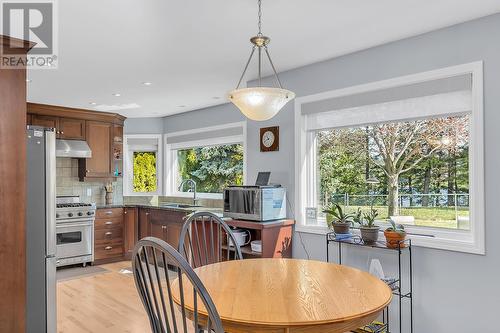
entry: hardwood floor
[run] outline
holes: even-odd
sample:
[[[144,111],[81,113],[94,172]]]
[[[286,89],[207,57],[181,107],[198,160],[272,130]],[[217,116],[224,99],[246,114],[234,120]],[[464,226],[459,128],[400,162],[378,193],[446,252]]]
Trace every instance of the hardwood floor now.
[[[149,322],[145,311],[137,294],[132,274],[121,274],[119,270],[132,267],[130,262],[120,262],[101,266],[110,271],[102,274],[58,282],[57,294],[58,322],[58,333],[65,333],[137,333],[143,333],[150,332]]]

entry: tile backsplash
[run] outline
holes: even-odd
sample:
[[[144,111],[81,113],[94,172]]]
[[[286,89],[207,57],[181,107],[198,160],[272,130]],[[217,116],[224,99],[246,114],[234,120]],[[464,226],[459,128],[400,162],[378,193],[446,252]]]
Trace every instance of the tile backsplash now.
[[[104,189],[105,181],[91,181],[80,182],[78,176],[78,159],[64,158],[58,157],[56,163],[56,193],[58,196],[69,195],[79,195],[82,202],[94,202],[98,205],[101,205],[105,203],[105,191]],[[113,204],[123,204],[123,183],[121,178],[117,178],[117,181],[113,182],[114,191],[113,196]],[[90,196],[87,195],[90,188]]]

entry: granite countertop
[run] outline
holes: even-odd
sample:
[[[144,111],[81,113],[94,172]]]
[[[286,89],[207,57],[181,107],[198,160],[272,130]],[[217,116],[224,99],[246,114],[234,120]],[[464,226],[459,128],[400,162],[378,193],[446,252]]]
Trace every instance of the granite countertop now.
[[[97,209],[125,208],[129,207],[130,208],[145,208],[160,209],[164,210],[184,212],[189,213],[193,213],[202,211],[222,214],[222,209],[220,208],[196,207],[184,207],[186,208],[168,206],[164,204],[146,204],[143,203],[139,204],[120,204],[100,205],[96,205]]]

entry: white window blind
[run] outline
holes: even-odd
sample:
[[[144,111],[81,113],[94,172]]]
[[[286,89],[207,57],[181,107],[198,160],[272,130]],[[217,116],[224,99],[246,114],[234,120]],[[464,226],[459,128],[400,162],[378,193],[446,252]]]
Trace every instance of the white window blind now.
[[[306,119],[306,130],[312,131],[336,127],[342,127],[382,122],[443,116],[470,112],[472,108],[472,74],[465,74],[401,86],[354,94],[342,95],[308,103],[304,103],[301,107],[301,113]]]

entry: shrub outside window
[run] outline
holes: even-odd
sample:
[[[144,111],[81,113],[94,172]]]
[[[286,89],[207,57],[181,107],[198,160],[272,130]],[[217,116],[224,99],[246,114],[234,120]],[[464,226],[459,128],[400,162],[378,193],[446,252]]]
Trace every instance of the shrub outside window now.
[[[157,169],[156,152],[139,152],[135,151],[137,152],[133,152],[133,191],[136,192],[148,193],[149,192],[157,192]]]

